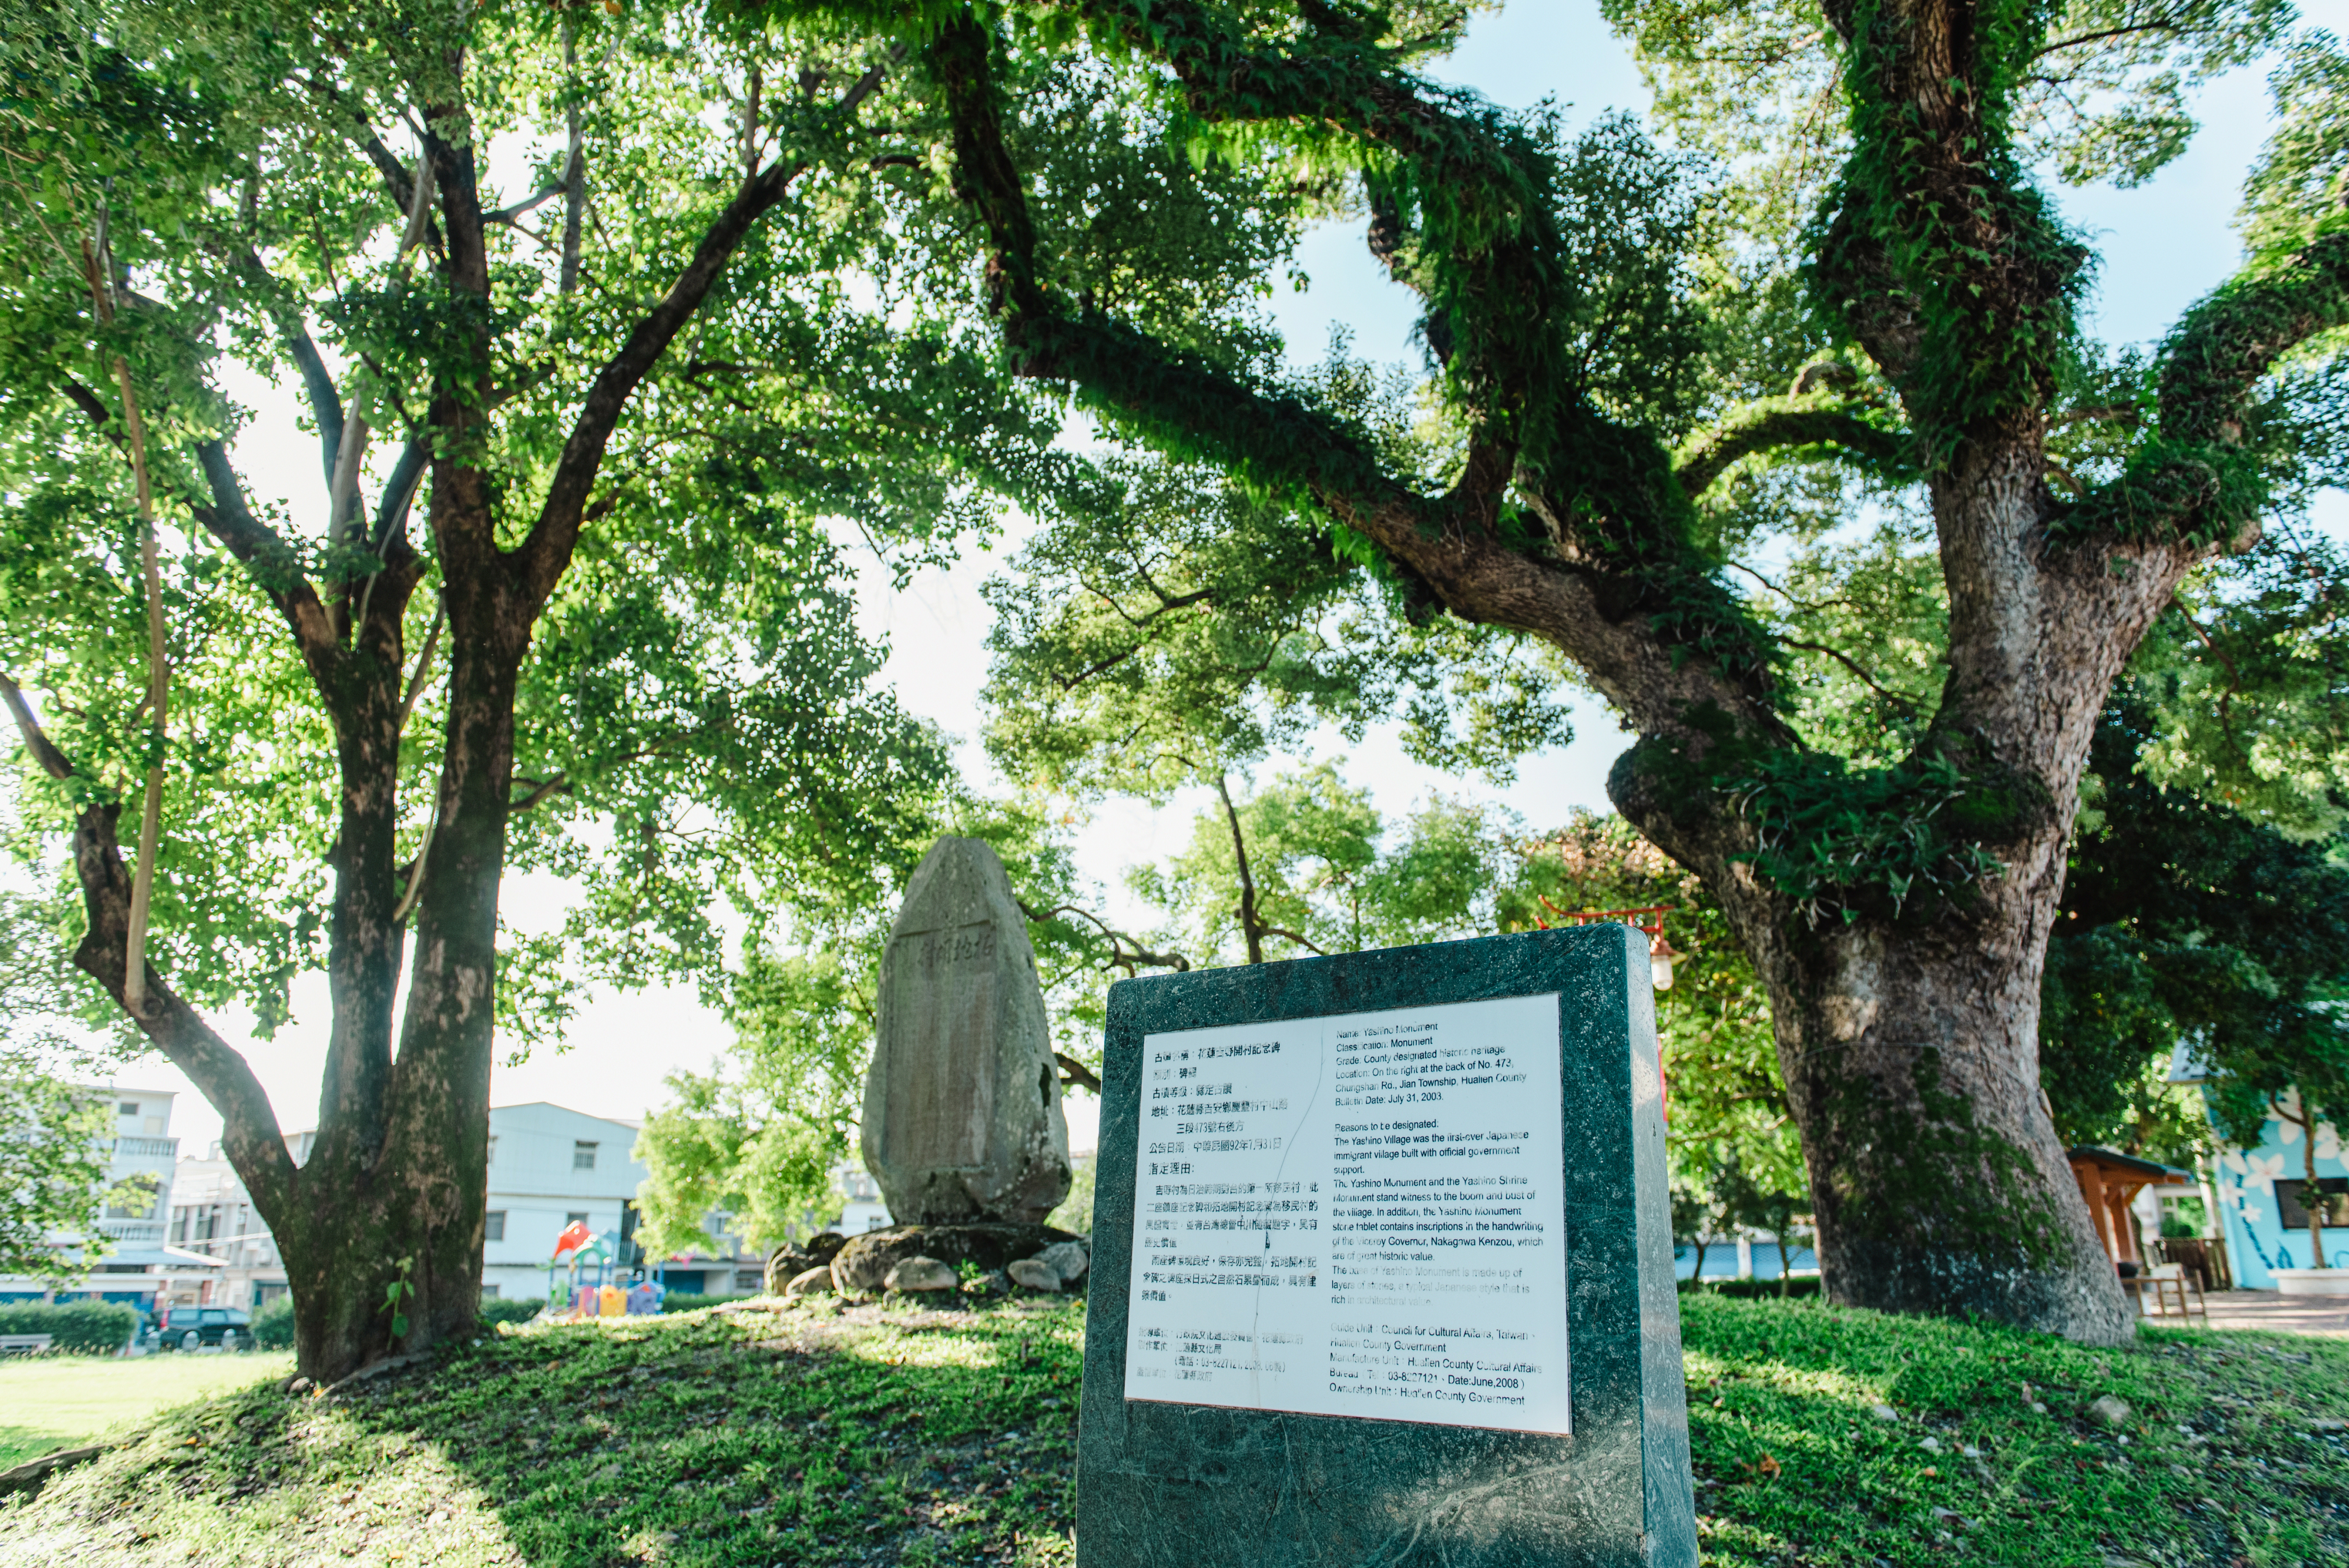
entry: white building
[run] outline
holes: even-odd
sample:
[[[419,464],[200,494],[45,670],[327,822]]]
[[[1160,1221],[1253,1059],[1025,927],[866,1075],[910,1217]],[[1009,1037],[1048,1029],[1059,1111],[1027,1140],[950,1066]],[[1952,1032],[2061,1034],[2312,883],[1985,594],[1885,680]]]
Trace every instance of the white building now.
[[[837,1174],[843,1199],[841,1216],[835,1228],[841,1234],[851,1237],[889,1226],[893,1222],[874,1176],[855,1167],[843,1167]]]
[[[634,1198],[647,1171],[631,1154],[639,1124],[594,1116],[544,1102],[492,1108],[483,1277],[484,1297],[535,1298],[546,1295],[549,1264],[562,1231],[584,1220],[592,1233],[628,1243],[635,1229]]]
[[[217,1143],[202,1158],[174,1161],[178,1142],[167,1133],[171,1097],[168,1092],[107,1089],[121,1118],[113,1180],[141,1176],[156,1195],[135,1212],[110,1209],[100,1223],[119,1249],[94,1274],[88,1291],[60,1292],[60,1298],[94,1294],[152,1307],[160,1295],[166,1304],[225,1305],[256,1312],[286,1290],[286,1272],[273,1236]],[[623,1259],[630,1258],[636,1223],[636,1193],[648,1172],[632,1155],[639,1125],[542,1102],[491,1109],[482,1295],[528,1300],[545,1296],[555,1241],[571,1223],[584,1222],[595,1235],[614,1237]],[[665,1262],[665,1279],[671,1291],[719,1295],[754,1294],[763,1285],[763,1259],[735,1242],[725,1256],[691,1255]],[[0,1300],[42,1295],[40,1282],[0,1280]],[[286,1136],[295,1163],[305,1162],[316,1135],[304,1130]],[[712,1214],[705,1227],[730,1241],[723,1214]]]
[[[112,1248],[91,1270],[80,1285],[55,1292],[55,1300],[103,1299],[152,1310],[160,1295],[171,1291],[192,1291],[220,1270],[213,1259],[168,1244],[167,1233],[174,1190],[178,1140],[169,1133],[176,1091],[93,1085],[82,1087],[84,1095],[112,1109],[112,1129],[100,1136],[111,1144],[109,1185],[135,1191],[104,1208],[95,1225]],[[41,1281],[0,1277],[0,1300],[36,1298],[47,1294]],[[53,1233],[50,1243],[67,1255],[78,1254],[85,1236],[79,1231]]]
[[[202,1159],[181,1159],[172,1192],[169,1240],[171,1246],[218,1260],[222,1266],[211,1281],[183,1281],[170,1293],[171,1305],[214,1305],[257,1312],[287,1292],[285,1269],[272,1234],[216,1140]]]

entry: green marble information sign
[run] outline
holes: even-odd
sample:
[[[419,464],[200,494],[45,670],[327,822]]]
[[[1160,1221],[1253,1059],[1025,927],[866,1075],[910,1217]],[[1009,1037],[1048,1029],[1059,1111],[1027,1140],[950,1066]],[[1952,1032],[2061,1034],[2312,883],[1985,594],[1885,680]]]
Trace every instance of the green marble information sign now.
[[[1567,1564],[1692,1565],[1697,1562],[1652,1000],[1644,938],[1611,924],[1121,982],[1110,991],[1078,1479],[1078,1568],[1546,1568]]]

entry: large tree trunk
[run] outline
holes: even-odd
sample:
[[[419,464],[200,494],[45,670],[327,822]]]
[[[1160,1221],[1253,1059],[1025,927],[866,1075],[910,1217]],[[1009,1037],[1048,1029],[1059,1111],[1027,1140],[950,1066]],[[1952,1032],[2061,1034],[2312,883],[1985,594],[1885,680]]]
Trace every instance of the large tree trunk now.
[[[1829,1298],[1844,1305],[1972,1314],[2105,1344],[2127,1337],[2133,1319],[2068,1167],[2038,1087],[2038,990],[2045,926],[2034,911],[2001,909],[1995,916],[1926,933],[1891,932],[1871,923],[1833,930],[1775,932],[1756,942],[1769,976],[1780,1060],[1809,1172],[1822,1269]]]
[[[2064,1158],[2038,1083],[2038,1021],[2045,940],[2058,898],[2069,811],[2006,851],[2006,870],[1964,905],[1924,920],[1878,911],[1847,921],[1832,910],[1810,921],[1763,885],[1741,853],[1751,843],[1717,818],[1686,819],[1687,803],[1640,773],[1638,752],[1627,753],[1609,782],[1619,809],[1716,892],[1769,991],[1779,1061],[1810,1179],[1819,1261],[1828,1298],[1841,1305],[1900,1311],[1968,1314],[2107,1345],[2133,1333],[2133,1317]]]

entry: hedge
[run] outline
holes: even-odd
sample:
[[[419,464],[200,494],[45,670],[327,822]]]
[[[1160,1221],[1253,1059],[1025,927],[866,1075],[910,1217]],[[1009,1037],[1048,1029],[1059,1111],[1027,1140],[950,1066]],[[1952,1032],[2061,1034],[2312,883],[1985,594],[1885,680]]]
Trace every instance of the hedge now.
[[[251,1330],[256,1347],[265,1349],[291,1348],[295,1338],[293,1308],[290,1297],[280,1296],[254,1316]],[[536,1316],[544,1305],[542,1300],[488,1298],[480,1303],[479,1315],[481,1322],[491,1325],[526,1321]]]
[[[295,1342],[294,1311],[290,1296],[278,1296],[252,1317],[251,1331],[254,1346],[263,1349],[290,1349]]]
[[[35,1302],[0,1305],[0,1335],[50,1335],[55,1351],[109,1355],[127,1346],[140,1317],[135,1308],[117,1303],[78,1301],[52,1305]]]

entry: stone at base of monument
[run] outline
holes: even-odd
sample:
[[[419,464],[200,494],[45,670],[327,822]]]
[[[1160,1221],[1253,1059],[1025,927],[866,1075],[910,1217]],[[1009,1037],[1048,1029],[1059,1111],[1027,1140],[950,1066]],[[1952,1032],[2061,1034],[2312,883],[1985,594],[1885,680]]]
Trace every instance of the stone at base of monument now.
[[[891,1267],[885,1280],[885,1288],[895,1292],[926,1293],[955,1290],[958,1284],[958,1275],[953,1267],[938,1260],[924,1256],[915,1256],[901,1260]]]
[[[824,1294],[832,1292],[834,1287],[832,1273],[828,1265],[809,1268],[792,1277],[780,1294],[791,1298],[813,1294]]]
[[[1089,1269],[1089,1255],[1086,1245],[1081,1240],[1056,1243],[1037,1253],[1037,1261],[1053,1270],[1062,1284],[1073,1284],[1083,1278]]]
[[[1638,933],[1609,924],[1122,982],[1110,990],[1077,1480],[1077,1568],[1299,1568],[1333,1563],[1399,1568],[1692,1568],[1698,1562],[1649,961]]]
[[[1009,1277],[1016,1284],[1030,1289],[1057,1293],[1061,1289],[1062,1280],[1057,1269],[1039,1259],[1015,1259],[1008,1267]]]
[[[865,1233],[849,1241],[831,1262],[835,1286],[848,1293],[868,1293],[885,1288],[889,1271],[901,1260],[917,1256],[934,1257],[955,1268],[970,1262],[982,1270],[1001,1270],[1016,1258],[1030,1257],[1053,1243],[1075,1240],[1070,1233],[1040,1224],[994,1222],[987,1223],[895,1227]]]
[[[847,1239],[838,1232],[821,1232],[802,1243],[785,1243],[771,1253],[765,1266],[763,1284],[765,1295],[775,1295],[786,1294],[791,1282],[813,1268],[828,1267]]]

